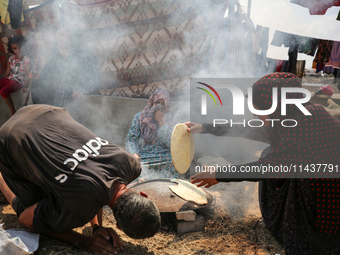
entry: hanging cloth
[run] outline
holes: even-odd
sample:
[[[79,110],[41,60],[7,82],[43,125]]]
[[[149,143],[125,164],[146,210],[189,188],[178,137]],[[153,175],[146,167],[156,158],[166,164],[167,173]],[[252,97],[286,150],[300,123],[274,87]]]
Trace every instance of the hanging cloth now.
[[[10,0],[8,6],[8,11],[9,13],[11,26],[14,30],[20,27],[23,20],[23,4],[24,0]]]
[[[308,8],[311,15],[324,15],[329,8],[333,6],[340,6],[340,0],[321,0],[323,1],[317,0],[292,0],[289,2]]]
[[[330,66],[334,67],[332,68],[340,69],[340,42],[338,41],[334,41],[333,44],[329,59],[329,60],[325,65],[325,67]]]
[[[323,70],[325,63],[327,63],[329,60],[330,55],[333,44],[333,41],[325,40],[321,40],[319,43],[318,49],[315,57],[313,61],[313,68],[315,68],[317,73],[322,70]]]
[[[2,0],[0,6],[0,10],[1,22],[4,24],[8,24],[10,23],[10,19],[8,11],[9,0]]]
[[[314,56],[318,46],[320,40],[318,39],[291,34],[279,31],[275,31],[275,33],[271,43],[272,45],[280,47],[283,45],[284,47],[288,47],[290,48],[290,52],[298,50],[297,51],[297,52],[306,54],[312,56]]]

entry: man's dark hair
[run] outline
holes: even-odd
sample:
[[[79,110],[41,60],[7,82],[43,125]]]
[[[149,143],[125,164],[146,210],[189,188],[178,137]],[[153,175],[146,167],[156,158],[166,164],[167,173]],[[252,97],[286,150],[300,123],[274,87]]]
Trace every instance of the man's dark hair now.
[[[17,44],[21,47],[24,43],[25,42],[25,38],[22,36],[17,35],[13,35],[9,37],[8,46],[8,52],[12,53],[13,55],[14,53],[14,52],[12,48],[12,44]]]
[[[114,205],[112,209],[119,228],[125,232],[129,237],[136,239],[141,239],[154,236],[160,229],[161,222],[160,218],[160,214],[158,209],[154,202],[149,199],[142,196],[134,191],[128,190],[123,193],[117,200]]]

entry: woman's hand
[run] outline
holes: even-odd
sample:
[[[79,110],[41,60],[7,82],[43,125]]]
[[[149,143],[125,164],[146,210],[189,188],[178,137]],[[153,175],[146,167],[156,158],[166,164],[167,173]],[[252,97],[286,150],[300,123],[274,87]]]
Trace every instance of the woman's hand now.
[[[199,124],[191,122],[185,122],[187,123],[183,123],[189,128],[186,130],[192,134],[198,134],[202,132],[203,130],[203,128],[201,124]]]
[[[159,109],[161,110],[156,110],[155,114],[154,115],[155,120],[158,122],[160,127],[163,127],[161,126],[165,125],[166,121],[165,118],[165,114],[164,109]]]
[[[196,174],[189,179],[191,179],[191,183],[195,184],[198,183],[197,186],[198,187],[203,187],[208,188],[214,185],[220,183],[215,179],[216,174],[215,172],[211,172],[207,171],[209,172],[201,172]]]
[[[140,156],[136,153],[135,153],[131,155],[135,156],[138,160],[140,160]]]

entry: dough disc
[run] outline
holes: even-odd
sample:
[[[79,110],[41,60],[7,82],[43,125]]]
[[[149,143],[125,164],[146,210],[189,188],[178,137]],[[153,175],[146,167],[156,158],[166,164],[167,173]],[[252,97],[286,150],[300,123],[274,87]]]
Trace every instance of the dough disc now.
[[[176,182],[179,184],[176,186],[169,186],[170,189],[177,195],[185,200],[193,202],[199,205],[205,205],[209,202],[208,201],[206,194],[203,190],[202,188],[199,188],[195,185],[187,181],[176,179],[171,179],[172,182]]]
[[[190,165],[195,153],[195,146],[193,138],[191,137],[189,132],[187,132],[187,128],[189,128],[184,124],[177,124],[174,128],[171,139],[171,149],[172,161],[176,169],[179,173],[183,174],[189,169]]]

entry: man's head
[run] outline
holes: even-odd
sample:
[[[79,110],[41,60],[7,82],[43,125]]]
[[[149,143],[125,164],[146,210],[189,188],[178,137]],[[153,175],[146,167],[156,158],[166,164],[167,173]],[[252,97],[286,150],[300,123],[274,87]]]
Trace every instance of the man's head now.
[[[117,226],[122,230],[130,237],[136,239],[141,239],[154,236],[158,232],[160,228],[161,223],[160,218],[160,214],[158,209],[154,202],[147,198],[131,190],[127,190],[121,194],[115,203],[112,209],[117,222]]]

